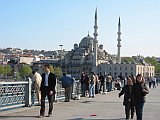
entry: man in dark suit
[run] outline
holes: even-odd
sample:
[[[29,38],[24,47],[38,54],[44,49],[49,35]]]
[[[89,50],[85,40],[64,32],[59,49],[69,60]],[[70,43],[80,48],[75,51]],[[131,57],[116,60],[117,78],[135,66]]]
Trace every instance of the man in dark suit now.
[[[42,80],[40,88],[41,94],[41,104],[40,115],[38,116],[39,118],[44,117],[45,113],[45,100],[46,96],[47,96],[49,103],[49,107],[48,116],[49,118],[52,114],[53,106],[53,95],[57,92],[55,91],[56,81],[56,76],[52,73],[50,71],[50,66],[49,64],[45,64],[44,67],[44,73],[42,75]]]

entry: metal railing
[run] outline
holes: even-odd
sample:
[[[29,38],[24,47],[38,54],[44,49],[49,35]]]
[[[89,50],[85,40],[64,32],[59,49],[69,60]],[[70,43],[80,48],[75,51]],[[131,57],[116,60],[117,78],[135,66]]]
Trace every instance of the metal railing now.
[[[34,88],[34,84],[30,78],[28,78],[27,81],[13,82],[0,82],[0,111],[1,111],[18,107],[29,106],[33,106],[38,104],[37,98],[36,95]],[[57,91],[54,97],[55,97],[55,101],[57,101],[63,99],[64,99],[64,88],[62,88],[61,81],[57,81],[56,90]],[[80,93],[80,85],[79,81],[75,81],[73,85],[72,96],[76,95]]]
[[[0,82],[0,111],[2,110],[9,109],[15,107],[23,106],[27,106],[31,105],[31,98],[30,94],[31,88],[31,81],[23,81],[21,82]]]

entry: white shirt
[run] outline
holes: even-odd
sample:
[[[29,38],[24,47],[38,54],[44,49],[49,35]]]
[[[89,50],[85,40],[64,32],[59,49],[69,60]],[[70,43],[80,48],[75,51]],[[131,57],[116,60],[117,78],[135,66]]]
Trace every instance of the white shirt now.
[[[48,79],[50,71],[49,73],[45,73],[45,81],[44,86],[48,86]]]

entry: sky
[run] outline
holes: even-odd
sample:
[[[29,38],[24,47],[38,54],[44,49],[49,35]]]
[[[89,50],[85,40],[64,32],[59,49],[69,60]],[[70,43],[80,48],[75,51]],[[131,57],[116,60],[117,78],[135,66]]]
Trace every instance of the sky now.
[[[159,49],[160,45],[160,0],[97,0],[0,0],[0,48],[5,48],[10,47],[23,49],[46,50],[60,50],[60,44],[64,45],[62,49],[69,50],[73,49],[73,45],[76,43],[79,44],[81,40],[89,34],[93,37],[94,27],[93,29],[94,23],[95,10],[97,7],[98,19],[98,43],[104,45],[104,49],[110,54],[117,54],[117,43],[118,19],[120,15],[121,21],[121,40],[121,56],[136,56],[134,55],[153,56],[160,57],[160,53]]]

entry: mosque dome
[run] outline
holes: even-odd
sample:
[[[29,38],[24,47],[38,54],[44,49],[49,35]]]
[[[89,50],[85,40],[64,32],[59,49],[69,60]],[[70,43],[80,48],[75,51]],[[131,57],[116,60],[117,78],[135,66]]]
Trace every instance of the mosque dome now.
[[[75,51],[78,47],[78,44],[74,44],[74,49]]]
[[[89,33],[88,36],[83,38],[81,41],[79,46],[82,47],[86,48],[87,47],[88,47],[90,43],[93,43],[93,39],[94,38],[90,37]]]

